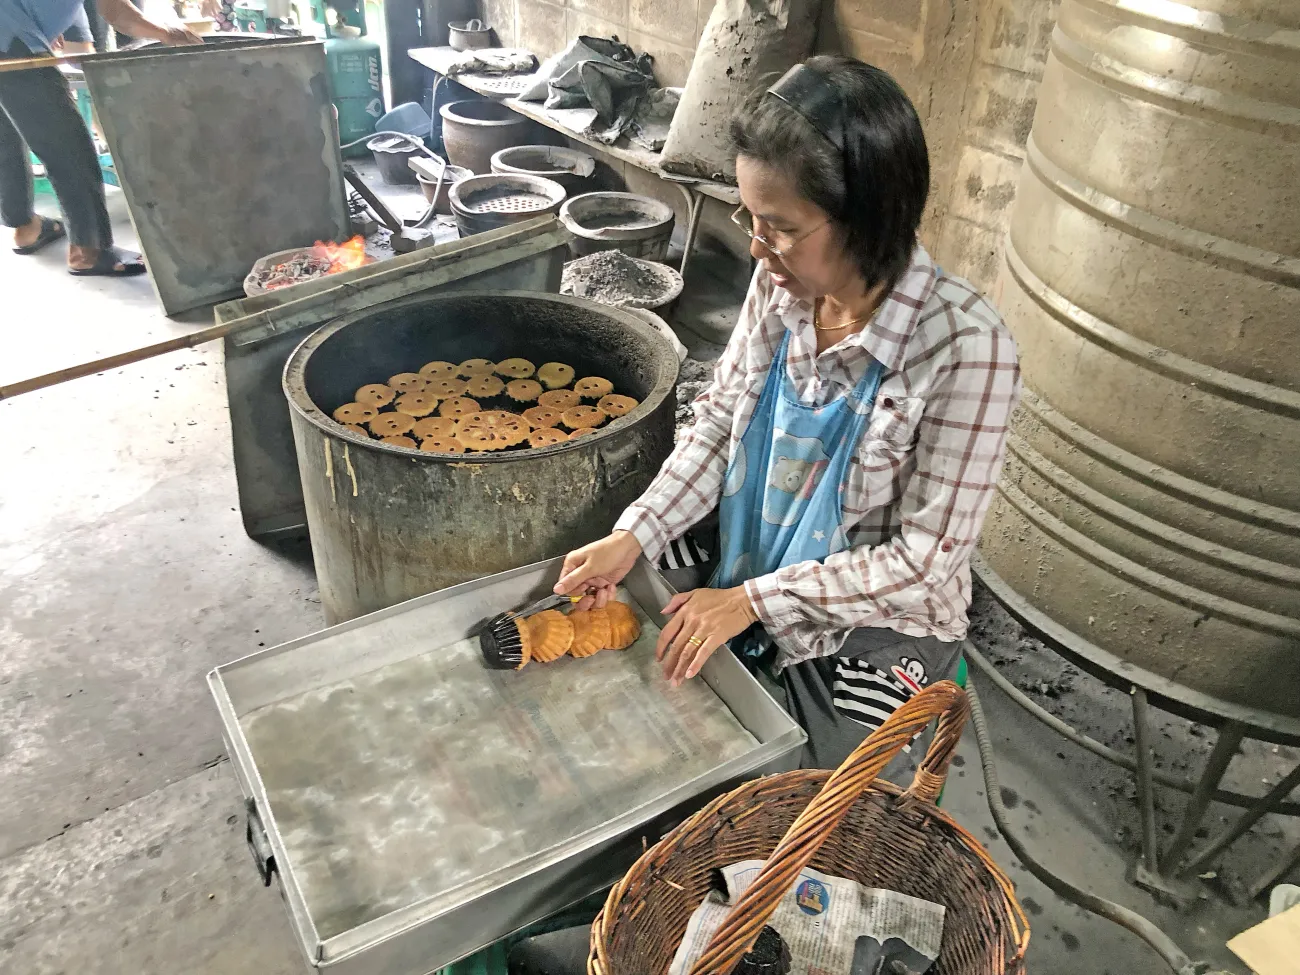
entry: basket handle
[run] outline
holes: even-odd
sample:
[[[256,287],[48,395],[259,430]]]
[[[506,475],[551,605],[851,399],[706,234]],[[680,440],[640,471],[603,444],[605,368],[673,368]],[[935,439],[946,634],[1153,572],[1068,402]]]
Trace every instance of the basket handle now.
[[[749,949],[791,885],[858,798],[888,764],[934,717],[939,717],[937,732],[905,795],[933,804],[939,795],[970,710],[964,690],[947,679],[926,688],[903,704],[834,771],[816,796],[792,823],[751,886],[747,888],[690,971],[690,975],[728,973]]]

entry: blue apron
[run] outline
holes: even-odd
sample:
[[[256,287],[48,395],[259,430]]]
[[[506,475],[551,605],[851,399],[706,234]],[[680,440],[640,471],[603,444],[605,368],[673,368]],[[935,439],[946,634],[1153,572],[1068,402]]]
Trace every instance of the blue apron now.
[[[790,334],[788,330],[770,366],[765,384],[749,424],[733,454],[726,473],[720,505],[720,563],[709,586],[729,589],[750,579],[799,562],[821,560],[848,547],[847,529],[844,523],[842,496],[851,457],[869,419],[885,367],[874,359],[853,390],[820,407],[803,406],[787,374],[786,364]],[[733,650],[751,656],[763,655],[770,643],[759,626],[732,641]]]

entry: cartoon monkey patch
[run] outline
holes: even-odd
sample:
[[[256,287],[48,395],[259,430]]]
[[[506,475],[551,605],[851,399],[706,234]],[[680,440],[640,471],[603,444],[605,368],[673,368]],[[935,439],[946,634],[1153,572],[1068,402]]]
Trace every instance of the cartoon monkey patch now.
[[[891,672],[895,679],[899,682],[913,694],[918,693],[928,682],[928,676],[924,662],[916,658],[901,657],[899,663],[891,667]]]

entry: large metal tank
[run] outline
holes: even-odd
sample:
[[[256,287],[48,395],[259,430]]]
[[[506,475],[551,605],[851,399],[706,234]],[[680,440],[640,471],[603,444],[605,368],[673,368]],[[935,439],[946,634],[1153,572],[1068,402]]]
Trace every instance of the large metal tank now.
[[[1293,0],[1204,0],[1199,10],[1182,4],[1065,0],[1060,9],[995,297],[1018,340],[1027,390],[1014,424],[1007,465],[980,544],[987,563],[1019,596],[1085,641],[1187,687],[1238,704],[1300,717],[1300,33],[1300,5]]]
[[[394,301],[334,321],[309,336],[290,357],[284,375],[322,605],[330,625],[426,593],[563,554],[610,531],[621,511],[641,494],[672,449],[678,357],[670,342],[634,315],[580,299],[523,292],[463,292],[438,296],[419,295]],[[358,387],[436,359],[505,358],[568,362],[583,375],[602,375],[642,402],[635,410],[592,435],[544,449],[495,454],[439,455],[389,446],[350,432],[329,417]]]

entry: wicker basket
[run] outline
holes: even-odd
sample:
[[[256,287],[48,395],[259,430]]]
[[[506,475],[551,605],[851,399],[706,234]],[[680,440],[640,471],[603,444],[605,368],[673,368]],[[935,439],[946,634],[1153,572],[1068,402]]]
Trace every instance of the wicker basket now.
[[[695,909],[712,887],[715,869],[743,860],[767,858],[767,863],[691,971],[692,975],[728,973],[748,949],[805,865],[873,887],[887,888],[940,903],[946,908],[941,955],[930,971],[939,975],[1014,975],[1023,971],[1023,956],[1029,940],[1029,926],[1008,879],[977,840],[935,805],[970,709],[964,691],[945,680],[917,694],[901,707],[834,772],[804,769],[752,781],[710,803],[645,853],[611,892],[592,928],[588,975],[656,975],[666,972]],[[935,737],[910,787],[905,792],[876,778],[889,761],[937,715],[939,722]]]

